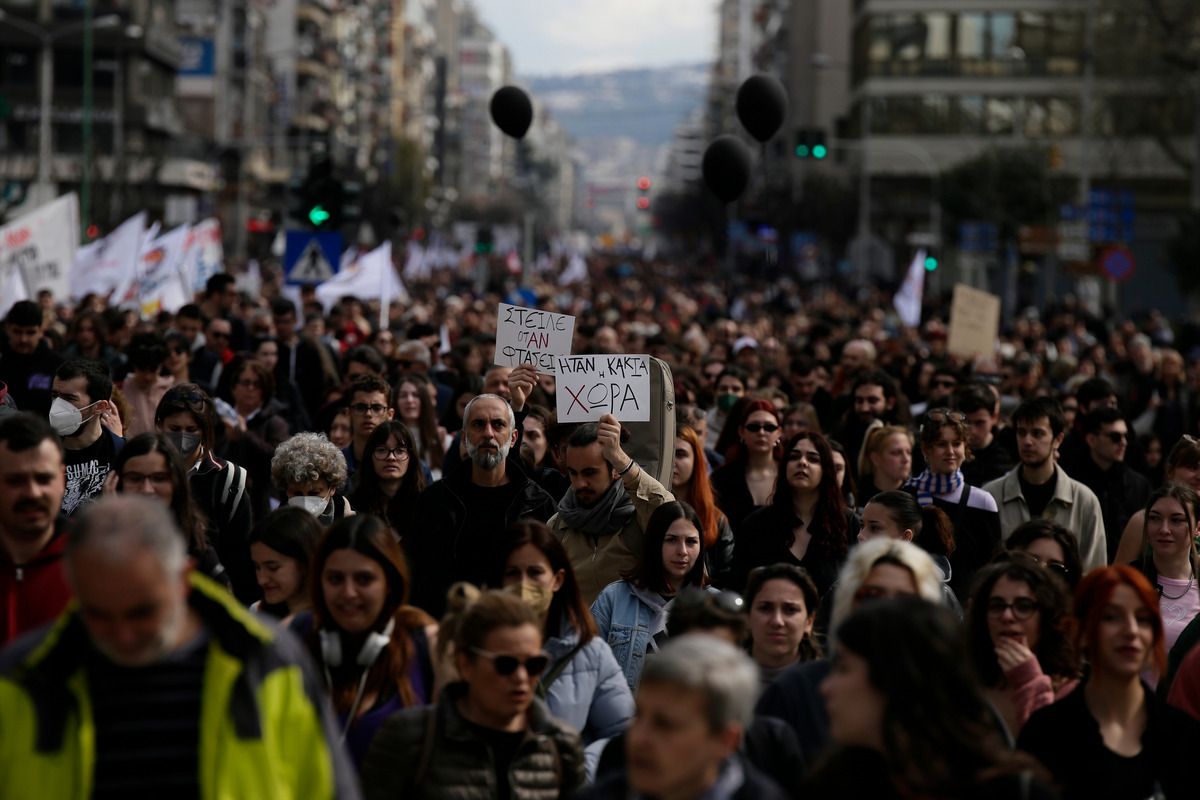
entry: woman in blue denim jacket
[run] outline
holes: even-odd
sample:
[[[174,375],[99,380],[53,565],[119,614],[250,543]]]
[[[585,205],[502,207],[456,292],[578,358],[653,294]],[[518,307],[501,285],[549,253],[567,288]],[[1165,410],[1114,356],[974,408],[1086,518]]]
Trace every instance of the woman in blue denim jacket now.
[[[544,632],[543,650],[551,659],[536,688],[551,713],[580,732],[585,746],[585,762],[590,780],[607,741],[625,729],[634,715],[634,700],[623,673],[606,641],[597,635],[596,625],[586,606],[568,556],[557,536],[543,522],[528,520],[511,525],[496,552],[496,574],[488,581],[520,596],[539,614]]]
[[[637,565],[619,580],[607,586],[591,606],[599,636],[606,640],[623,671],[630,690],[636,694],[643,662],[647,652],[656,652],[667,636],[666,623],[676,595],[684,586],[707,587],[704,545],[700,522],[694,509],[685,502],[673,501],[664,504],[654,511],[647,524],[642,552]]]

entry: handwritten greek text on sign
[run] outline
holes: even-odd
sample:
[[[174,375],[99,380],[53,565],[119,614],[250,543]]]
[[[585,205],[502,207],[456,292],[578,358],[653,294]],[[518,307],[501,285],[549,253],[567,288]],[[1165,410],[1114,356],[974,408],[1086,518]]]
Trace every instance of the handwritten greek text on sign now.
[[[560,356],[556,358],[557,389],[556,394],[558,418],[559,422],[580,422],[597,420],[605,414],[612,414],[619,420],[629,422],[645,422],[650,420],[650,393],[649,358],[643,355],[590,355],[586,356]]]
[[[555,356],[571,354],[575,320],[572,316],[525,308],[501,303],[499,307],[495,355],[495,364],[514,367],[526,364],[533,364],[541,374],[556,374]]]

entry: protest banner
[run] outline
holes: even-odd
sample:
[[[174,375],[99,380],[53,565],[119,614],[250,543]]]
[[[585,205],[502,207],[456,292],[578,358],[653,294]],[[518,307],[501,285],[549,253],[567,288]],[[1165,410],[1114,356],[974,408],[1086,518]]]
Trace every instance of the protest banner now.
[[[0,286],[8,285],[11,272],[19,269],[28,296],[36,297],[38,292],[48,289],[59,302],[70,296],[70,277],[79,238],[79,208],[77,195],[70,192],[0,228]]]
[[[592,421],[597,420],[605,414],[611,414],[623,422],[650,422],[650,381],[649,358],[644,355],[561,355],[556,357],[556,400],[558,421],[566,423]]]
[[[501,303],[499,303],[495,353],[495,364],[502,366],[514,367],[526,364],[533,364],[541,374],[556,374],[555,356],[570,355],[573,341],[575,318],[571,316]]]
[[[956,284],[954,288],[948,330],[947,350],[966,359],[991,358],[994,354],[1000,325],[1001,303],[1000,297],[964,284]]]
[[[204,291],[208,279],[224,270],[224,257],[220,222],[214,218],[208,218],[191,227],[184,249],[180,269],[182,275],[192,293]]]
[[[190,237],[190,226],[184,224],[156,238],[142,253],[141,264],[142,278],[137,290],[140,315],[146,320],[164,309],[174,314],[182,306],[192,301],[191,286],[182,269],[183,256]]]

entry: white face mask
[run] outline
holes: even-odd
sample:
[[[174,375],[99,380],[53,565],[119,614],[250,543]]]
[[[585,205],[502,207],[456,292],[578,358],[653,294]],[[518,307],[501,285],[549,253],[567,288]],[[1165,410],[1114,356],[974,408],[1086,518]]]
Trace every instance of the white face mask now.
[[[321,517],[329,503],[329,498],[318,496],[296,496],[288,499],[288,505],[303,508],[315,517]]]
[[[74,436],[84,424],[82,411],[95,405],[100,401],[91,404],[81,409],[77,408],[67,401],[61,398],[54,398],[48,417],[49,423],[57,435],[64,437]]]

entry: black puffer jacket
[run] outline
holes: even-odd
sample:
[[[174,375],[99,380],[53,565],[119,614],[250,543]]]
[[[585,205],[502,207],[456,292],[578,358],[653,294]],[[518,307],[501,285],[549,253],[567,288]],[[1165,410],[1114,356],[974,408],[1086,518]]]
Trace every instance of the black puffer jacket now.
[[[361,782],[365,799],[389,800],[403,796],[407,800],[493,800],[498,797],[497,778],[508,781],[511,800],[558,800],[583,785],[585,769],[581,735],[550,715],[543,703],[535,697],[527,712],[528,729],[505,776],[496,776],[491,749],[460,713],[456,702],[466,695],[466,683],[455,683],[444,689],[436,706],[402,709],[387,719],[374,737],[361,771]]]

